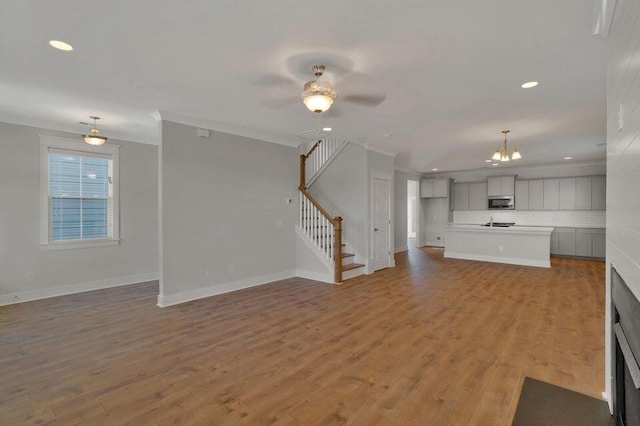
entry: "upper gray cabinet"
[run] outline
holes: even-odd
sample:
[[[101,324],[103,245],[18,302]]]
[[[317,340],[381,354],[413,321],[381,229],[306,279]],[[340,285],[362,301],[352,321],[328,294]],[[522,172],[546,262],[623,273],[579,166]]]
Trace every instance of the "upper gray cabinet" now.
[[[488,182],[474,182],[469,184],[469,210],[487,210],[488,208],[487,194],[488,194]]]
[[[520,180],[516,182],[515,208],[519,210],[606,210],[606,176],[588,176],[590,177],[537,179],[529,180]]]
[[[495,176],[488,178],[488,196],[513,196],[515,192],[515,176]]]
[[[592,180],[592,191],[591,210],[606,210],[606,176],[595,176],[591,178]]]
[[[519,180],[515,182],[515,209],[520,210],[529,210],[529,181],[525,180]]]
[[[559,180],[559,210],[576,210],[576,178],[563,178]]]
[[[529,197],[528,204],[529,210],[544,210],[544,201],[543,192],[544,194],[543,180],[529,180]]]
[[[560,205],[559,200],[559,179],[543,179],[543,210],[558,210]]]
[[[449,196],[449,178],[427,178],[421,179],[420,186],[420,196],[423,198],[445,198]]]
[[[576,204],[575,208],[578,210],[591,210],[592,204],[592,177],[577,177],[576,180]]]
[[[469,210],[470,206],[470,183],[456,183],[452,186],[454,187],[453,192],[454,206],[454,210]]]

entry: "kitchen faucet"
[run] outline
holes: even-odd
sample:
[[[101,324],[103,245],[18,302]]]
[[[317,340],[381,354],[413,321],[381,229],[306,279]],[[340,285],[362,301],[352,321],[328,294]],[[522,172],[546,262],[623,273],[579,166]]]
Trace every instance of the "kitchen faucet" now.
[[[489,225],[491,227],[493,227],[493,218],[491,215]]]

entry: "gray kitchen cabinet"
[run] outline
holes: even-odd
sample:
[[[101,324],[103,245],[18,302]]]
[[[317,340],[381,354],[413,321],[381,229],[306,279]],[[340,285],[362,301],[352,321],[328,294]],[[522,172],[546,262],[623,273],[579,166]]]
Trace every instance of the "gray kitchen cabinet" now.
[[[525,180],[520,180],[515,182],[515,210],[529,210],[529,181]]]
[[[420,194],[421,198],[445,198],[449,196],[449,190],[450,178],[425,178],[420,180]]]
[[[454,183],[454,210],[469,210],[469,183]]]
[[[606,180],[605,176],[594,176],[591,179],[592,188],[591,210],[606,210]]]
[[[501,194],[499,195],[512,196],[515,194],[514,186],[515,182],[515,176],[501,176],[500,178],[500,182]]]
[[[529,180],[529,197],[528,204],[529,210],[544,210],[544,195],[543,180]]]
[[[543,210],[559,210],[559,179],[543,179]]]
[[[550,254],[559,254],[559,237],[558,233],[555,229],[551,234],[550,239]]]
[[[592,234],[587,232],[577,232],[581,229],[578,229],[576,233],[575,244],[576,256],[591,257],[592,255]]]
[[[469,210],[487,210],[488,208],[487,194],[488,194],[488,182],[474,182],[469,184]]]
[[[591,210],[592,200],[592,177],[577,177],[576,180],[576,210]]]
[[[511,176],[494,176],[488,178],[488,196],[514,196],[514,190],[515,176],[513,175]]]
[[[576,210],[576,178],[560,178],[559,181],[559,210]]]
[[[559,242],[559,247],[558,254],[563,255],[576,256],[576,236],[575,232],[558,232]]]
[[[488,196],[497,196],[501,195],[501,182],[500,177],[488,177]]]
[[[604,234],[597,234],[592,236],[592,256],[598,258],[605,258],[606,254],[606,238]]]
[[[434,197],[434,185],[435,179],[429,178],[431,179],[421,179],[420,184],[420,194],[421,198],[430,198]]]
[[[434,197],[441,198],[445,198],[449,196],[449,186],[450,182],[448,178],[436,178],[434,181]]]

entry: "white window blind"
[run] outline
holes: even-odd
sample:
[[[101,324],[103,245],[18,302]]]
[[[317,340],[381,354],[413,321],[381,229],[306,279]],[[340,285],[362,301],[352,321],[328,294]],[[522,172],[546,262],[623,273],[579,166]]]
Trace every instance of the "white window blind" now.
[[[50,148],[48,156],[49,180],[49,241],[100,239],[111,239],[113,234],[113,215],[112,162],[110,156],[81,153]]]
[[[115,145],[91,146],[80,141],[40,134],[41,158],[41,225],[40,238],[43,249],[51,249],[106,246],[119,244],[118,181],[119,147]]]

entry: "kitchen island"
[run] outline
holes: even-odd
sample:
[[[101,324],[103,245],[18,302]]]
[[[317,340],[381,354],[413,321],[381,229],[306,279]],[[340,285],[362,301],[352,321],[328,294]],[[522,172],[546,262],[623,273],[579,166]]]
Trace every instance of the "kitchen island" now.
[[[453,224],[445,228],[445,248],[444,257],[491,262],[550,268],[550,238],[554,227],[537,227],[523,226],[495,227],[480,225],[471,225]]]

